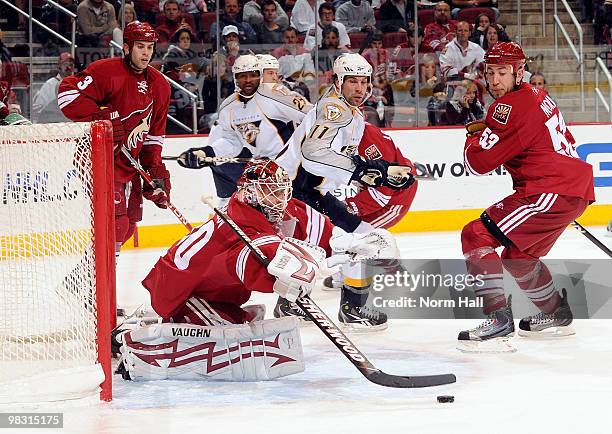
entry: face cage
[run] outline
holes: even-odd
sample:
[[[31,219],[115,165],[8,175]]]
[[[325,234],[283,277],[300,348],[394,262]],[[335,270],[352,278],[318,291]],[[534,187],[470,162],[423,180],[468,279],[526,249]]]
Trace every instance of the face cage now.
[[[251,181],[244,187],[245,195],[245,201],[250,205],[260,210],[271,223],[280,223],[283,219],[287,205],[292,196],[292,186],[291,181],[280,182],[269,180],[263,180],[259,181]]]

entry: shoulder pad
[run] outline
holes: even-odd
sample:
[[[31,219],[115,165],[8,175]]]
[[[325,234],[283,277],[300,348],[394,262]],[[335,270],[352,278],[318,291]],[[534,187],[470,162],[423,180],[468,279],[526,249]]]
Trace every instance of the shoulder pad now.
[[[229,105],[233,102],[237,100],[237,93],[233,93],[227,97],[220,105],[217,111],[218,113],[224,108]]]
[[[259,86],[258,93],[263,96],[298,110],[304,111],[304,109],[309,103],[304,97],[296,92],[292,91],[282,84],[276,83],[264,83]]]
[[[317,103],[317,119],[323,119],[328,122],[341,123],[345,122],[350,119],[352,119],[353,111],[344,100],[334,96],[330,96],[322,99]]]

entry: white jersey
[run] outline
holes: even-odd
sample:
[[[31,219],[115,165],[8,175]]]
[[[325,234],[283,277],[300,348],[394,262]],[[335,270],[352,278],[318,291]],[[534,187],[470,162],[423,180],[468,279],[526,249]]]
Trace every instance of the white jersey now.
[[[323,194],[340,186],[348,185],[356,167],[351,157],[357,154],[358,147],[364,132],[364,117],[360,110],[346,103],[344,99],[340,98],[332,86],[305,117],[283,149],[275,159],[278,164],[287,170],[291,178],[296,179],[300,165],[307,174],[321,178],[319,184],[315,187]]]
[[[245,101],[236,93],[227,98],[220,106],[218,120],[209,135],[209,144],[215,152],[215,156],[224,157],[235,157],[246,147],[253,156],[273,158],[277,155],[291,135],[295,128],[313,106],[305,98],[280,84],[263,83],[253,97]]]

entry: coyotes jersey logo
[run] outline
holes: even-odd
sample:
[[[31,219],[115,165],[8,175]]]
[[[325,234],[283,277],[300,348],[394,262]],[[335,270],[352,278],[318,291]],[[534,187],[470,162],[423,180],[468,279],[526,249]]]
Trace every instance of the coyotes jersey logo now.
[[[259,126],[261,121],[253,122],[239,124],[235,126],[235,127],[246,143],[252,144],[256,141],[257,137],[260,132]]]
[[[141,119],[139,123],[133,128],[128,137],[126,142],[128,149],[137,149],[139,144],[139,143],[143,143],[145,139],[148,134],[150,127],[150,122],[152,115],[152,110],[146,117]]]
[[[365,149],[365,154],[368,159],[371,160],[381,159],[382,158],[382,154],[375,144],[372,144]]]

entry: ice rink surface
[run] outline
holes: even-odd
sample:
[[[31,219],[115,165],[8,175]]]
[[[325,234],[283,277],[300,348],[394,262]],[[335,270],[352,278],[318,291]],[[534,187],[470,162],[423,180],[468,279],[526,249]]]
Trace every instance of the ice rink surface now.
[[[64,411],[64,427],[60,433],[248,433],[472,433],[513,433],[542,432],[565,433],[612,433],[612,320],[575,320],[576,336],[538,341],[515,336],[513,343],[518,352],[506,354],[463,354],[455,349],[457,332],[476,326],[480,320],[391,320],[388,331],[349,336],[376,366],[389,373],[403,375],[454,373],[458,379],[457,384],[425,389],[392,389],[369,383],[314,326],[301,328],[306,367],[305,372],[270,382],[248,383],[162,381],[143,383],[126,382],[115,375],[113,402],[86,405],[38,406],[35,411]],[[118,300],[121,305],[136,307],[147,300],[147,293],[139,284],[163,250],[133,250],[122,253],[118,269]],[[461,258],[459,233],[410,234],[398,236],[403,258]],[[606,258],[604,254],[581,234],[569,227],[547,258]],[[311,296],[334,319],[337,315],[339,293],[315,290]],[[270,316],[276,300],[276,295],[256,294],[251,301],[266,304]],[[605,228],[588,228],[610,246],[612,239],[604,236]],[[439,404],[436,395],[454,394],[455,403]],[[18,429],[18,433],[41,431]]]

